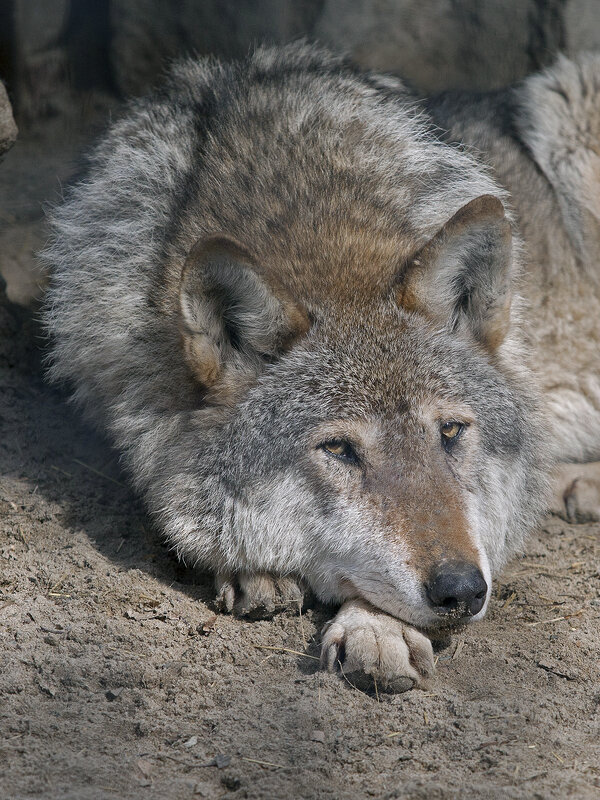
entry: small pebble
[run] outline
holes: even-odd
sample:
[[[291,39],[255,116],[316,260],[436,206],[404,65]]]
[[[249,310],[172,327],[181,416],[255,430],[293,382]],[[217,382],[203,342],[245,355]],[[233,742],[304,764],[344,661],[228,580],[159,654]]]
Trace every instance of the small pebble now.
[[[241,786],[241,781],[238,777],[232,776],[224,776],[221,781],[222,785],[226,787],[229,790],[234,792],[238,790]]]

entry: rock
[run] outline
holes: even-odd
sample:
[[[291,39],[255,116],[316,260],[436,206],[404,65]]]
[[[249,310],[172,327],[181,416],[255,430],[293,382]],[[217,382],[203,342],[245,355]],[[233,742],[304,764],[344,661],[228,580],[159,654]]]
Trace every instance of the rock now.
[[[565,0],[548,0],[542,4],[534,0],[461,0],[460,4],[451,0],[380,0],[376,3],[366,0],[327,0],[313,32],[316,38],[331,47],[344,50],[362,67],[392,72],[403,77],[422,92],[434,92],[449,89],[470,89],[487,90],[506,85],[551,62],[559,51],[565,49]],[[595,0],[576,0],[579,5],[597,16],[591,27],[600,31]]]
[[[222,785],[231,792],[235,792],[239,790],[242,784],[241,780],[235,776],[224,776],[221,781]]]
[[[559,51],[571,53],[600,47],[600,21],[596,0],[505,0],[428,0],[378,0],[377,4],[369,0],[205,0],[201,3],[166,4],[158,0],[112,0],[110,7],[112,34],[110,56],[116,85],[125,94],[141,94],[160,79],[166,60],[191,54],[213,54],[227,59],[243,56],[254,43],[283,43],[304,36],[346,53],[363,68],[392,72],[406,79],[422,93],[454,89],[490,90],[514,82],[553,61]]]
[[[222,769],[230,765],[231,761],[231,757],[230,756],[219,753],[215,755],[213,762],[218,769]]]
[[[14,0],[14,83],[15,103],[20,117],[31,119],[63,111],[68,102],[69,82],[68,54],[65,45],[64,36],[69,14],[69,0]]]
[[[17,139],[18,130],[13,117],[12,108],[4,85],[0,81],[0,159],[12,146]]]
[[[157,81],[163,72],[165,61],[191,54],[201,55],[211,53],[227,58],[244,56],[254,42],[284,43],[309,33],[324,0],[204,0],[200,3],[165,3],[160,0],[112,0],[110,5],[111,27],[114,33],[110,44],[113,75],[117,85],[123,94],[140,94]]]
[[[215,796],[215,788],[213,784],[206,782],[199,782],[195,784],[194,790],[194,794],[201,797],[211,798]]]

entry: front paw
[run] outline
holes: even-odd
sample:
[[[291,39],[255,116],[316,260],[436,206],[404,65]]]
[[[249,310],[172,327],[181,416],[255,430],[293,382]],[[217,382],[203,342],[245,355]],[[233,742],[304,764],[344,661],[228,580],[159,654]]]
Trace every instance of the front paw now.
[[[240,616],[244,616],[254,619],[269,619],[276,613],[287,610],[297,611],[301,608],[304,596],[304,590],[301,583],[292,577],[278,577],[263,573],[247,574],[241,573],[235,576],[218,574],[215,579],[216,595],[216,603],[220,610]]]
[[[339,667],[348,680],[359,688],[372,688],[372,680],[376,680],[377,688],[391,692],[403,692],[415,686],[423,686],[423,679],[434,673],[433,649],[430,640],[414,628],[360,600],[350,600],[343,605],[334,619],[327,623],[323,631],[321,665],[331,671]]]

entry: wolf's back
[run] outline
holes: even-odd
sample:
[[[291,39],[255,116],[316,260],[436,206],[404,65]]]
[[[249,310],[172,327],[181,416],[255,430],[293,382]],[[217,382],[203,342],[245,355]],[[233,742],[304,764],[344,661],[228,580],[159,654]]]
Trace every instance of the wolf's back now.
[[[595,268],[600,240],[600,54],[588,53],[571,60],[561,56],[555,65],[541,73],[530,77],[516,91],[518,105],[517,126],[534,159],[552,186],[557,196],[564,222],[581,258]]]

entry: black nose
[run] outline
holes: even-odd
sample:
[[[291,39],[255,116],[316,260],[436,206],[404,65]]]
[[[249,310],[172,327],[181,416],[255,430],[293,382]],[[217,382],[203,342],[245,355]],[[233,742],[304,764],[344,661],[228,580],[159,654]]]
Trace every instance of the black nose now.
[[[479,568],[475,565],[460,561],[448,561],[437,565],[430,574],[429,581],[426,585],[426,595],[438,615],[449,615],[459,617],[476,615],[483,607],[487,593],[487,584]]]

